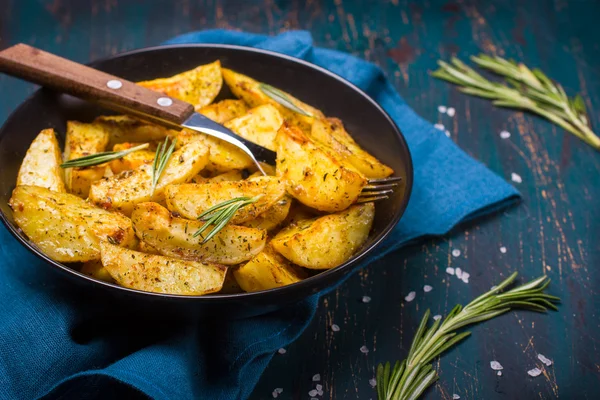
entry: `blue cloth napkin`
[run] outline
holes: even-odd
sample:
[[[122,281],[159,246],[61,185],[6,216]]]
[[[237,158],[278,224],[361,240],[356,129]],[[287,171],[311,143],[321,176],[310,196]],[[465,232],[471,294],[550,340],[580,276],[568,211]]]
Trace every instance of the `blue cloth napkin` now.
[[[0,383],[0,399],[134,398],[146,395],[158,399],[243,399],[248,397],[275,351],[290,344],[301,334],[315,313],[319,296],[307,299],[299,305],[261,316],[237,321],[211,321],[209,327],[200,322],[162,324],[159,319],[122,315],[77,295],[66,280],[58,279],[37,259],[15,241],[3,226],[0,230]],[[301,31],[287,32],[274,37],[230,31],[215,30],[187,34],[173,39],[166,43],[219,43],[251,46],[283,53],[309,61],[337,73],[366,91],[391,115],[405,135],[413,157],[415,170],[414,188],[408,209],[401,221],[375,255],[365,261],[363,266],[419,237],[444,234],[459,222],[494,211],[515,201],[520,196],[514,188],[458,148],[440,131],[414,113],[394,89],[377,66],[344,53],[314,47],[309,33]]]

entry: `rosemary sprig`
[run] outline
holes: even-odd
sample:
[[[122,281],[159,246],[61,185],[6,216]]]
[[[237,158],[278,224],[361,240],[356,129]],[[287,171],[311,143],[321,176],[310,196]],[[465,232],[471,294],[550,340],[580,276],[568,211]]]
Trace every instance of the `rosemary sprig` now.
[[[260,83],[259,87],[262,92],[269,97],[281,105],[297,113],[305,116],[312,117],[312,115],[294,104],[294,103],[286,93],[270,85],[264,83]]]
[[[112,151],[97,153],[81,157],[75,159],[69,160],[61,164],[60,167],[65,169],[67,168],[86,167],[93,166],[119,159],[133,152],[147,148],[150,144],[146,143],[125,150],[117,151]]]
[[[168,145],[169,137],[167,137],[164,142],[160,143],[157,147],[156,153],[154,158],[152,172],[152,185],[151,196],[153,195],[157,184],[174,150],[177,141],[176,137],[172,142],[170,146]]]
[[[392,370],[390,362],[378,365],[376,376],[378,400],[415,400],[431,385],[439,378],[431,362],[447,350],[469,336],[470,332],[457,333],[456,331],[467,326],[491,319],[505,313],[514,308],[518,308],[541,312],[545,312],[549,309],[557,310],[555,303],[559,302],[560,298],[543,293],[550,283],[550,278],[543,276],[523,285],[502,293],[500,293],[518,277],[516,272],[493,289],[479,296],[464,308],[457,304],[443,320],[434,321],[431,327],[427,327],[431,312],[427,310],[417,330],[406,359],[401,362],[397,360]]]
[[[194,233],[193,237],[201,236],[203,240],[201,243],[202,245],[210,240],[229,223],[238,210],[259,200],[263,196],[262,194],[252,197],[248,197],[246,196],[234,198],[220,203],[206,210],[198,216],[198,220],[206,222],[205,224]],[[205,238],[202,233],[206,231],[209,226],[214,226]]]
[[[552,81],[539,69],[530,69],[523,64],[496,56],[492,57],[482,54],[470,59],[481,67],[491,71],[505,78],[510,86],[500,83],[490,81],[456,58],[452,58],[450,62],[438,61],[439,69],[433,72],[432,76],[445,80],[460,86],[461,92],[493,100],[494,105],[504,107],[521,109],[540,115],[570,132],[594,148],[600,151],[600,139],[591,129],[583,100],[580,95],[569,98],[561,85]]]

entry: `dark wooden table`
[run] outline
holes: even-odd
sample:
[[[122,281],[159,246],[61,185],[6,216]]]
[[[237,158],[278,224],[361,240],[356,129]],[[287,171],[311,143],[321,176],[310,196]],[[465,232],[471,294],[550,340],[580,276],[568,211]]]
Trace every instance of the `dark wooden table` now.
[[[598,26],[600,3],[591,1],[402,1],[274,1],[179,0],[168,1],[116,0],[1,0],[0,37],[2,47],[18,42],[25,42],[82,62],[131,49],[157,44],[174,35],[198,29],[227,28],[274,34],[289,29],[309,29],[317,45],[349,52],[381,65],[407,102],[423,117],[445,125],[458,145],[507,180],[514,171],[522,177],[522,183],[516,184],[523,195],[523,203],[502,213],[458,228],[453,234],[403,249],[372,265],[323,300],[315,320],[301,338],[273,360],[255,390],[252,399],[267,399],[275,387],[284,388],[283,399],[308,399],[312,376],[319,372],[325,392],[323,399],[374,399],[376,395],[369,382],[378,362],[404,357],[418,321],[425,309],[431,308],[434,314],[447,312],[455,303],[465,303],[513,271],[519,271],[525,280],[546,273],[554,280],[550,291],[564,299],[559,312],[543,315],[521,312],[511,313],[473,329],[473,336],[435,364],[441,378],[425,399],[451,399],[454,392],[464,399],[596,399],[600,385],[600,296],[598,292],[600,257],[600,154],[551,124],[529,115],[494,108],[487,102],[462,95],[452,87],[428,76],[437,59],[457,55],[463,59],[482,51],[520,59],[547,72],[549,76],[563,83],[569,93],[581,92],[596,128],[600,130],[600,36]],[[33,86],[0,76],[0,115],[3,119],[33,90]],[[539,352],[555,362],[536,379],[528,376],[526,371],[541,364],[536,357]],[[461,268],[472,274],[468,285],[444,273],[448,266]],[[500,378],[490,369],[489,361],[498,359],[505,368]],[[437,112],[438,104],[456,108],[454,119]],[[411,291],[417,291],[417,300],[407,303],[402,300]],[[498,137],[502,129],[511,133],[509,140]],[[426,295],[421,288],[428,283],[434,289]],[[342,328],[337,334],[329,328],[333,322]],[[363,294],[372,297],[370,304],[361,302]],[[370,350],[366,356],[358,349],[365,344]],[[452,249],[461,249],[460,257],[451,256]]]

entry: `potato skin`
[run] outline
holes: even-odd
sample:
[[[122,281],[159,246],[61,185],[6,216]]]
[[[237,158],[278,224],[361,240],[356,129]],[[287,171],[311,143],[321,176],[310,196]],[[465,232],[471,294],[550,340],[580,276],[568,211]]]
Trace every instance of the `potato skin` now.
[[[147,202],[136,205],[132,214],[132,221],[134,229],[139,239],[153,247],[163,255],[188,260],[214,262],[227,265],[234,265],[249,260],[264,248],[266,241],[266,231],[258,229],[227,224],[215,237],[205,244],[200,244],[203,238],[192,236],[205,223],[198,221],[185,219],[171,216],[170,211],[156,203]],[[206,233],[210,233],[210,228]]]
[[[286,183],[288,193],[307,206],[323,211],[334,212],[346,209],[356,201],[367,181],[365,177],[350,165],[345,165],[333,154],[313,141],[297,128],[284,123],[277,135],[277,175]]]
[[[336,118],[329,118],[325,119],[316,119],[313,123],[311,132],[309,136],[317,142],[329,148],[340,155],[341,159],[350,163],[367,178],[385,178],[393,174],[394,170],[382,163],[376,158],[361,148],[345,130],[342,121]]]
[[[221,124],[233,119],[241,116],[247,113],[248,109],[244,101],[240,100],[227,99],[214,103],[210,104],[201,108],[198,112],[210,119]]]
[[[54,129],[46,129],[41,131],[31,144],[23,160],[17,176],[17,186],[26,185],[44,187],[56,192],[66,192],[63,176],[64,174],[60,166],[62,162],[62,157],[60,149]]]
[[[47,255],[55,261],[64,262],[82,262],[100,259],[99,240],[108,240],[122,246],[134,246],[137,241],[129,218],[119,214],[106,211],[92,205],[75,195],[64,193],[53,192],[45,188],[32,186],[18,186],[13,192],[9,204],[13,211],[13,216],[17,224],[29,238],[35,244]]]
[[[230,222],[234,224],[240,224],[253,219],[267,210],[285,195],[285,186],[278,178],[265,176],[241,181],[233,181],[211,182],[196,184],[169,185],[165,190],[166,203],[169,210],[176,212],[188,219],[195,219],[204,211],[224,201],[243,196],[253,197],[259,195],[263,195],[259,200],[238,210]]]
[[[372,202],[359,205],[354,205],[344,211],[309,220],[303,220],[294,225],[290,225],[278,233],[270,242],[274,249],[295,264],[312,269],[329,269],[337,266],[348,260],[367,240],[374,218],[374,206]]]
[[[288,261],[276,252],[268,245],[264,250],[245,264],[233,270],[233,274],[237,282],[242,289],[247,292],[266,290],[287,285],[298,282],[306,277],[306,273],[290,265]]]
[[[226,122],[224,125],[240,136],[255,143],[274,151],[276,150],[275,139],[278,130],[281,126],[283,122],[283,118],[280,112],[272,104],[266,104],[251,109],[244,115]]]
[[[164,190],[167,185],[182,183],[190,180],[202,170],[208,161],[209,149],[200,142],[196,141],[174,151],[164,171],[159,180],[153,195],[152,192],[152,165],[145,164],[134,170],[124,172],[118,175],[95,182],[90,189],[89,199],[95,204],[108,210],[119,211],[126,215],[130,215],[135,204],[148,201],[162,201],[164,197]]]
[[[221,65],[219,60],[209,64],[199,66],[191,70],[180,73],[171,77],[139,82],[137,84],[155,91],[161,92],[168,96],[179,99],[194,105],[195,109],[199,110],[203,107],[208,105],[213,101],[220,91],[223,83],[221,71]]]
[[[101,257],[104,267],[118,284],[125,287],[150,292],[184,295],[200,295],[218,292],[222,287],[227,268],[219,264],[188,261],[157,255],[146,254],[116,246],[106,242],[101,242]]]

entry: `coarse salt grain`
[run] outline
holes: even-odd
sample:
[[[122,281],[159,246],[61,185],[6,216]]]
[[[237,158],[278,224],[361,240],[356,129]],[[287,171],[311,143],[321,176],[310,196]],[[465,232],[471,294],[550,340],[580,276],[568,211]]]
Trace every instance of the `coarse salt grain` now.
[[[312,390],[311,390],[308,392],[309,396],[313,397],[317,396],[318,392],[318,391],[314,389]]]
[[[324,392],[321,390],[319,391],[317,391],[317,393],[319,396],[323,396]]]
[[[360,348],[361,353],[366,354],[370,353],[369,352],[369,349],[364,345]]]
[[[445,128],[443,124],[440,124],[438,123],[434,125],[435,128],[439,130],[442,130],[442,132]]]
[[[449,130],[445,130],[445,132],[444,132],[447,137],[450,137],[451,135],[450,131]]]
[[[315,374],[314,376],[313,374],[312,381],[314,382],[318,382],[322,379],[321,378],[320,374]]]
[[[447,115],[451,117],[453,117],[455,114],[455,109],[453,107],[449,107],[447,110]]]
[[[424,285],[423,290],[426,293],[430,292],[433,289],[432,286],[428,285]]]
[[[461,255],[461,251],[458,249],[453,249],[451,254],[452,254],[453,257],[459,257]]]
[[[502,371],[497,371],[497,376],[502,376]]]
[[[435,321],[439,320],[443,317],[440,315],[434,315],[433,318]]]
[[[491,287],[490,290],[493,290],[497,288],[497,286],[495,285]]]
[[[461,269],[462,268],[456,268],[455,270],[455,274],[457,278],[462,279],[462,275],[463,273]]]
[[[501,249],[499,249],[502,254],[503,252],[503,254],[507,252],[507,248],[503,246],[501,247],[499,248]]]
[[[273,390],[279,394],[283,393],[284,389],[282,388],[276,388]]]
[[[543,355],[542,354],[538,354],[537,358],[543,363],[547,366],[549,366],[553,364],[553,361],[549,359]]]
[[[510,138],[511,135],[509,131],[504,130],[500,132],[500,136],[502,139],[506,139]]]
[[[363,296],[362,298],[362,302],[365,303],[369,303],[371,300],[372,299],[368,296]]]
[[[447,111],[447,107],[443,105],[439,105],[438,107],[438,111],[441,113],[446,113]]]
[[[470,274],[466,272],[463,272],[462,275],[461,280],[465,283],[469,283],[469,280]]]
[[[446,269],[446,273],[450,275],[454,275],[455,273],[455,269],[451,267],[447,267]]]
[[[281,347],[278,351],[279,354],[284,354],[286,353],[286,349],[282,348]]]
[[[414,291],[410,291],[406,297],[405,295],[405,301],[410,302],[414,300],[416,296],[416,292]]]
[[[461,397],[457,394],[453,394],[452,399],[455,400],[459,400],[460,398]]]
[[[323,386],[319,384],[318,383],[315,387],[317,391],[321,391],[323,388]]]
[[[497,361],[491,361],[490,363],[490,367],[494,370],[498,371],[503,369],[503,366]]]
[[[332,331],[336,332],[340,331],[340,327],[336,324],[332,324],[331,327]]]
[[[515,173],[511,173],[511,180],[514,182],[518,183],[522,183],[522,179],[521,176]]]
[[[373,378],[369,380],[369,383],[373,388],[376,387],[377,383],[375,378]]]
[[[277,398],[279,394],[275,391],[272,392],[272,397],[275,398]]]
[[[538,376],[543,372],[540,369],[536,367],[526,372],[532,377],[536,377]]]

